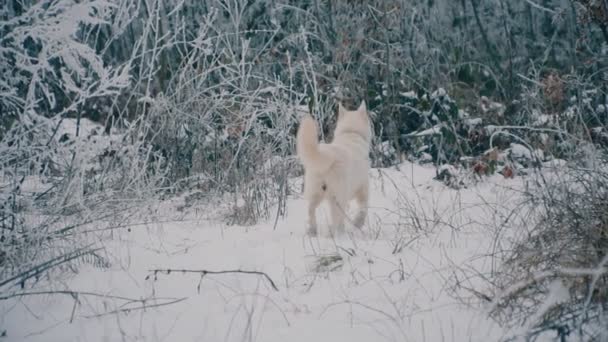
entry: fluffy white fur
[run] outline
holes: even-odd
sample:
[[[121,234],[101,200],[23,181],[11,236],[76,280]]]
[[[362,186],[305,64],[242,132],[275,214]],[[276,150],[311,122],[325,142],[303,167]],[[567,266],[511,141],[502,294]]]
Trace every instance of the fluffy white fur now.
[[[319,143],[317,136],[317,126],[315,120],[307,115],[300,124],[297,135],[297,150],[298,156],[305,168],[304,195],[309,203],[308,214],[308,234],[313,235],[317,234],[316,210],[323,200],[328,200],[331,218],[331,233],[344,234],[344,224],[346,217],[346,210],[350,201],[354,199],[358,205],[358,212],[352,221],[355,226],[360,228],[364,224],[367,214],[369,191],[369,153],[371,137],[371,127],[365,103],[364,101],[356,111],[346,111],[340,103],[338,113],[338,118],[333,141],[328,144]]]

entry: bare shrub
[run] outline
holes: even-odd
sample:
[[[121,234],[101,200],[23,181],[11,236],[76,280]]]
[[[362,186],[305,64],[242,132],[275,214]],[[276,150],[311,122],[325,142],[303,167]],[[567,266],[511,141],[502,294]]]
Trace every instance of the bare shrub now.
[[[528,228],[525,236],[510,249],[503,252],[505,257],[501,269],[493,276],[492,307],[492,315],[504,324],[522,328],[520,335],[533,339],[544,332],[553,331],[564,340],[568,337],[578,340],[604,340],[605,334],[606,310],[608,306],[608,267],[608,214],[608,170],[605,156],[593,154],[586,164],[583,159],[570,164],[552,174],[542,176],[525,194],[529,204],[536,207],[536,223]]]
[[[160,95],[151,100],[150,108],[144,122],[150,127],[145,137],[163,157],[165,167],[168,173],[167,185],[174,187],[174,191],[181,192],[196,187],[207,193],[207,198],[228,195],[233,207],[228,215],[230,224],[253,224],[260,218],[268,218],[270,208],[274,205],[285,201],[288,191],[288,177],[294,175],[296,165],[290,157],[294,143],[292,133],[301,114],[298,109],[304,95],[292,90],[290,85],[277,80],[265,80],[262,71],[255,68],[243,69],[238,66],[242,61],[221,65],[207,57],[205,49],[192,54],[192,60],[200,60],[197,71],[186,65],[169,88],[170,95]],[[222,44],[223,35],[211,38],[204,36],[198,39],[210,39]],[[221,89],[217,87],[216,77],[228,80]],[[225,68],[226,74],[219,72],[218,68]],[[225,49],[237,49],[228,45]]]
[[[1,38],[0,61],[2,74],[0,102],[0,233],[0,293],[13,292],[33,286],[46,277],[52,278],[57,270],[68,270],[82,262],[106,268],[108,263],[99,244],[99,234],[84,234],[93,222],[100,225],[128,219],[132,208],[138,206],[155,194],[165,175],[161,167],[160,157],[137,133],[138,122],[108,135],[102,124],[93,122],[84,117],[86,105],[115,98],[131,85],[132,64],[128,63],[104,64],[103,46],[88,40],[94,32],[114,23],[113,29],[122,30],[129,21],[120,22],[122,9],[108,2],[98,1],[79,3],[60,1],[47,3],[28,1],[11,3],[14,16],[0,23]]]

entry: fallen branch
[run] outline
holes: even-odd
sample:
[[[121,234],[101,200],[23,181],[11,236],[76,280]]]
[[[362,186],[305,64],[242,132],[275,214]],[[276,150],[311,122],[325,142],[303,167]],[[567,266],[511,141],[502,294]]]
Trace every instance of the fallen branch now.
[[[208,274],[223,274],[234,273],[249,274],[258,275],[264,277],[275,291],[279,291],[273,280],[265,273],[260,271],[233,270],[216,271],[202,270],[178,269],[156,269],[148,271],[154,274],[155,280],[158,273],[168,274],[175,273],[195,273],[201,275],[201,279]],[[150,274],[146,278],[147,281],[150,277]]]
[[[87,250],[91,245],[85,247],[68,254],[62,255],[58,257],[54,258],[32,267],[23,272],[4,280],[0,280],[0,287],[2,287],[13,282],[17,280],[21,285],[23,289],[25,281],[34,277],[48,270],[89,254],[95,253],[103,248]]]
[[[112,299],[125,301],[130,302],[143,302],[153,300],[173,300],[177,298],[166,297],[168,298],[163,297],[141,298],[133,298],[100,293],[91,292],[83,291],[61,290],[50,290],[48,291],[37,291],[19,292],[2,296],[0,296],[0,301],[7,300],[13,298],[25,297],[29,296],[52,295],[63,295],[70,296],[74,298],[77,298],[81,296],[85,296],[98,297],[106,299]]]
[[[82,317],[89,319],[119,313],[128,313],[132,311],[171,305],[181,302],[187,299],[187,297],[178,298],[164,297],[136,298],[132,298],[92,292],[64,290],[51,290],[49,291],[40,291],[20,292],[2,296],[0,296],[0,301],[7,300],[13,298],[42,295],[63,295],[72,297],[74,299],[74,303],[70,317],[70,323],[72,323],[74,319],[77,306],[80,302],[79,298],[82,296],[97,297],[105,299],[111,299],[124,301],[123,307],[119,309],[92,315],[86,315]],[[124,306],[133,304],[134,302],[142,305],[131,307],[124,307]]]
[[[143,300],[141,301],[142,305],[140,306],[128,308],[123,308],[110,311],[98,314],[93,315],[89,315],[83,316],[86,318],[95,318],[109,315],[119,313],[128,313],[132,311],[139,310],[143,310],[151,308],[155,308],[159,307],[166,306],[178,303],[188,299],[187,297],[183,297],[165,302],[152,304],[146,304]]]

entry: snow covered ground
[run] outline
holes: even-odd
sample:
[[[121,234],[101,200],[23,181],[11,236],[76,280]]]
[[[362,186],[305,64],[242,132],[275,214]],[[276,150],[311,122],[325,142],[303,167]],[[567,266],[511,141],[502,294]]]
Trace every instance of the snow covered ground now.
[[[113,237],[103,242],[111,266],[106,268],[85,264],[68,280],[37,291],[68,290],[81,294],[39,294],[0,302],[0,328],[6,331],[6,341],[399,341],[500,341],[506,332],[488,317],[483,306],[469,293],[453,290],[462,269],[490,272],[495,265],[489,256],[497,246],[495,227],[510,213],[520,199],[514,189],[523,181],[493,176],[469,189],[453,190],[432,179],[436,169],[404,163],[399,169],[372,170],[373,188],[369,220],[364,230],[335,240],[329,237],[311,238],[304,235],[306,203],[296,194],[288,201],[287,216],[274,227],[274,219],[247,227],[225,225],[211,215],[208,208],[192,208],[184,215],[175,213],[181,200],[166,201],[158,205],[159,222],[113,231]],[[277,291],[263,275],[236,273],[214,274],[149,272],[166,268],[211,271],[239,270],[264,272],[273,280]],[[320,214],[322,231],[328,219]]]

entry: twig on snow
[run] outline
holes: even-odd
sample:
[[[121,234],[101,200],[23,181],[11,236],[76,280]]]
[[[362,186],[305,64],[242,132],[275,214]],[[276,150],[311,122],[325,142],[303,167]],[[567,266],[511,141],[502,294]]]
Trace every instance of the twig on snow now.
[[[148,271],[154,274],[155,279],[158,273],[170,274],[173,273],[193,273],[200,274],[201,278],[209,274],[225,274],[234,273],[249,274],[258,275],[264,277],[275,291],[279,291],[275,283],[266,273],[259,271],[235,270],[212,271],[206,270],[179,269],[178,269],[156,269]],[[150,275],[146,276],[146,280],[150,278]]]

